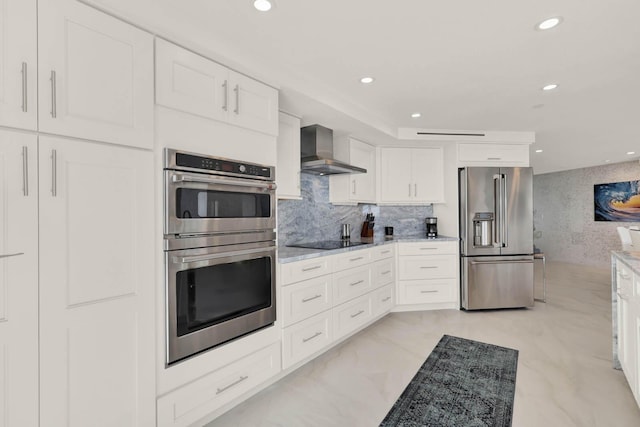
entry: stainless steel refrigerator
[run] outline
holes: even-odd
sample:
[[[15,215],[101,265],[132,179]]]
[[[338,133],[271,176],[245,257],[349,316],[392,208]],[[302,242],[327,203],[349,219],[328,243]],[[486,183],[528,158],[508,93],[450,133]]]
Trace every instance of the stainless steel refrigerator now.
[[[461,280],[461,307],[468,310],[525,307],[534,305],[533,215],[532,168],[482,167],[468,167],[459,169],[459,217],[461,244],[460,258]]]

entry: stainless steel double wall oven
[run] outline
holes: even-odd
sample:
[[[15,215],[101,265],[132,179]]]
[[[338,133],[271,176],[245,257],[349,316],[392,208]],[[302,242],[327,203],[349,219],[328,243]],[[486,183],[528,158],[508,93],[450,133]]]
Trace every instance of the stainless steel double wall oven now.
[[[270,325],[275,321],[275,208],[276,204],[274,167],[260,165],[169,149],[164,150],[164,238],[166,285],[167,366],[202,351]]]

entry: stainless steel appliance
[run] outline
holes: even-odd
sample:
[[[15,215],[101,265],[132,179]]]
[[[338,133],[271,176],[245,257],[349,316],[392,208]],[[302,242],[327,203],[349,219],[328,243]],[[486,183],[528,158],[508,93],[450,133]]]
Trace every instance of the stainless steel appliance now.
[[[525,307],[534,305],[533,255],[533,192],[532,187],[533,177],[532,168],[467,167],[459,170],[459,217],[461,244],[461,307],[468,310]]]
[[[426,233],[426,237],[429,238],[436,238],[438,237],[437,226],[437,218],[435,217],[427,217],[426,219],[425,217]]]
[[[166,364],[170,365],[200,352],[273,324],[276,318],[275,262],[276,258],[274,207],[275,197],[274,168],[196,154],[165,149],[165,232],[164,237],[166,288]]]
[[[334,158],[334,151],[333,130],[327,128],[317,124],[301,128],[301,172],[320,175],[325,175],[351,173],[367,173],[366,169],[347,164]]]

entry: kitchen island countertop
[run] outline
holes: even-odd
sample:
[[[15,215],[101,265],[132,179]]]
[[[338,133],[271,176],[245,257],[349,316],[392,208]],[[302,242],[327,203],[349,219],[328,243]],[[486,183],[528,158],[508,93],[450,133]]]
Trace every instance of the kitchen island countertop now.
[[[302,248],[283,246],[278,247],[278,262],[282,264],[313,258],[332,255],[347,252],[370,248],[379,245],[391,244],[397,242],[423,242],[458,241],[459,239],[455,237],[441,236],[434,238],[427,238],[422,234],[419,235],[395,236],[391,239],[378,238],[370,239],[364,238],[358,241],[366,242],[366,244],[356,246],[330,250]]]

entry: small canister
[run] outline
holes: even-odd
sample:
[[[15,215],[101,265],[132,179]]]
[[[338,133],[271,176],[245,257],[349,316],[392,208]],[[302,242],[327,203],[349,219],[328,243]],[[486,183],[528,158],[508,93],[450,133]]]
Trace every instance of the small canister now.
[[[350,240],[350,224],[342,224],[341,227],[341,239],[344,240]]]

